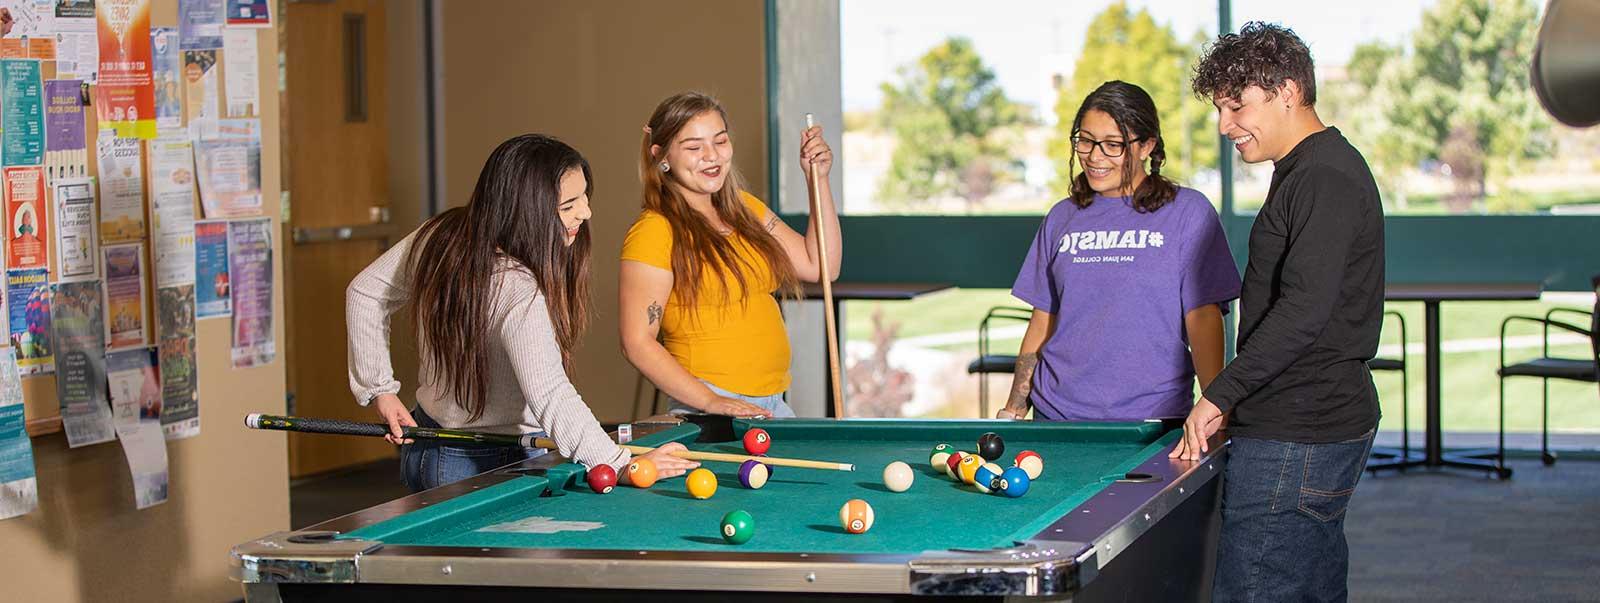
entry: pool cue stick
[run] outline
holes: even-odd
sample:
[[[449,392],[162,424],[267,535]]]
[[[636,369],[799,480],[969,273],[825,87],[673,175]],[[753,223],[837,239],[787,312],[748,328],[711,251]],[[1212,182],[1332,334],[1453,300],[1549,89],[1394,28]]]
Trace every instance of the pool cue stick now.
[[[246,417],[246,426],[255,429],[372,437],[383,437],[391,433],[389,427],[381,423],[366,423],[341,420],[269,415],[253,413]],[[516,446],[557,450],[556,442],[548,438],[525,435],[498,434],[474,431],[408,426],[402,428],[403,438],[489,445]],[[766,465],[844,471],[855,471],[855,465],[848,463],[831,462],[694,451],[685,450],[671,455],[682,459],[738,463],[753,459]],[[637,456],[655,450],[651,447],[624,444],[619,446]]]
[[[834,310],[834,301],[829,270],[829,261],[826,229],[820,201],[820,183],[818,171],[814,163],[808,161],[807,168],[809,187],[808,194],[812,218],[816,220],[817,232],[817,247],[819,266],[819,278],[823,292],[827,355],[831,379],[831,391],[835,418],[845,418],[842,382],[838,342],[837,319]],[[807,112],[805,116],[807,131],[814,125],[814,115]]]

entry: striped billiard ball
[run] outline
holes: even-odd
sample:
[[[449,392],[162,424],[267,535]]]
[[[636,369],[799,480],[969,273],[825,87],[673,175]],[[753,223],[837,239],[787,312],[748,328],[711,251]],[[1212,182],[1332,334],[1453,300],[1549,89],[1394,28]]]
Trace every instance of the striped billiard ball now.
[[[872,508],[866,501],[859,499],[851,499],[844,504],[840,510],[841,527],[847,532],[853,534],[861,534],[869,531],[874,522],[874,513]]]
[[[760,489],[766,484],[770,476],[770,471],[767,465],[755,460],[747,460],[740,464],[739,475],[739,481],[743,487],[751,489]]]
[[[1022,468],[1028,475],[1031,480],[1037,480],[1042,473],[1043,466],[1042,457],[1032,450],[1024,450],[1015,457],[1015,466]]]
[[[984,493],[989,493],[995,488],[995,480],[1000,479],[1003,474],[1003,469],[998,465],[994,463],[985,463],[975,471],[973,485],[980,491]]]

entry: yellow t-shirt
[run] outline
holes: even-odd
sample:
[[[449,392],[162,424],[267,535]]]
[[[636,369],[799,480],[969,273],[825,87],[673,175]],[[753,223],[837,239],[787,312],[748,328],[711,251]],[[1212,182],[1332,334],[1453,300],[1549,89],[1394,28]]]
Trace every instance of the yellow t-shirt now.
[[[697,296],[698,316],[694,318],[674,293],[669,297],[663,311],[661,330],[664,347],[690,374],[726,390],[750,396],[765,396],[783,392],[789,387],[790,348],[775,293],[778,286],[767,262],[737,234],[731,236],[738,257],[754,269],[745,271],[750,294],[740,290],[738,280],[728,275],[729,294],[723,302],[722,286],[715,269],[703,270]],[[645,210],[627,232],[621,258],[625,261],[632,260],[670,271],[673,241],[670,227],[664,215]],[[740,193],[747,207],[763,225],[771,211],[754,195]]]

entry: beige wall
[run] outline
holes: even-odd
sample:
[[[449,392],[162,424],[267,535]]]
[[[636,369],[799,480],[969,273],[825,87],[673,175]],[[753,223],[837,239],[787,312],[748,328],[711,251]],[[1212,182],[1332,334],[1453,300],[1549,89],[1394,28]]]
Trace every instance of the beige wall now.
[[[640,208],[637,160],[644,122],[659,101],[676,92],[693,89],[716,94],[729,110],[738,164],[753,191],[764,197],[767,189],[764,3],[750,0],[679,2],[570,0],[530,2],[505,1],[451,2],[442,13],[442,68],[444,207],[465,204],[486,157],[502,140],[535,131],[560,137],[581,151],[591,163],[595,174],[593,285],[597,317],[579,355],[578,389],[603,422],[630,419],[637,372],[622,358],[617,332],[617,276],[622,238]]]
[[[227,578],[229,547],[288,525],[287,453],[283,434],[248,431],[241,422],[247,412],[281,413],[285,405],[283,358],[260,368],[231,370],[229,320],[206,320],[197,324],[202,431],[199,436],[169,443],[169,501],[147,510],[135,510],[127,465],[119,444],[110,442],[69,451],[62,433],[33,439],[40,509],[22,517],[0,521],[0,584],[7,601],[223,601],[240,597],[240,587]],[[280,181],[277,80],[277,41],[273,30],[259,33],[263,133],[262,176],[266,215],[278,216]],[[45,377],[24,380],[30,418],[42,416],[56,405],[52,381]],[[176,26],[176,0],[154,0],[153,26]],[[280,287],[274,289],[275,337],[283,341],[283,301]],[[274,277],[282,283],[281,240],[274,240]]]

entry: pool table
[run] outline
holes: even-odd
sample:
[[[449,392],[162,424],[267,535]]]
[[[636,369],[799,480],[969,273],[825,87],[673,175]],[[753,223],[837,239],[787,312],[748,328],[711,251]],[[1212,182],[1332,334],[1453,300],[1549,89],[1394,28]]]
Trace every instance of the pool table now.
[[[771,456],[855,463],[856,472],[777,467],[763,489],[743,488],[734,463],[707,463],[720,485],[708,500],[688,495],[683,477],[660,481],[648,490],[621,486],[605,495],[586,487],[583,467],[551,453],[294,532],[278,532],[234,547],[231,562],[249,601],[445,600],[609,600],[638,595],[667,600],[742,599],[759,595],[761,600],[894,600],[923,594],[977,598],[1044,596],[1060,600],[1199,600],[1207,596],[1214,557],[1224,448],[1217,438],[1208,457],[1198,461],[1171,461],[1165,456],[1182,433],[1173,422],[1082,423],[952,420],[848,419],[777,419],[760,421],[636,424],[637,445],[683,442],[692,449],[743,454],[742,433],[758,425],[772,435]],[[1043,474],[1019,499],[981,493],[934,470],[928,458],[938,442],[972,452],[980,434],[991,430],[1005,439],[1004,467],[1019,450],[1032,449],[1044,458]],[[719,529],[721,516],[734,509],[745,509],[755,519],[754,537],[741,546],[724,542]],[[839,525],[839,508],[856,497],[874,508],[875,522],[865,534],[848,534]],[[909,490],[896,494],[882,484],[882,469],[895,459],[910,463],[916,476]]]

